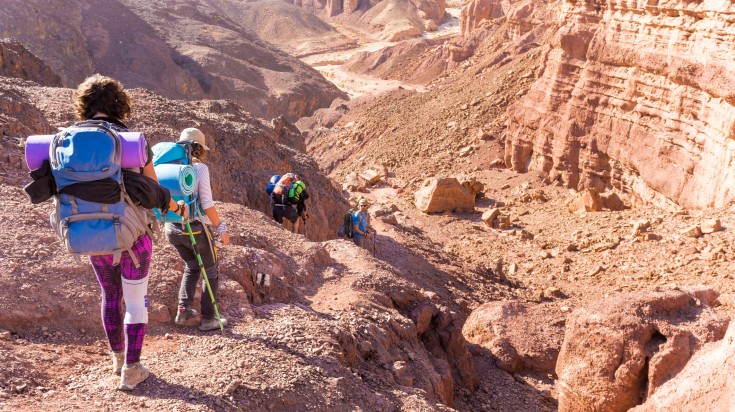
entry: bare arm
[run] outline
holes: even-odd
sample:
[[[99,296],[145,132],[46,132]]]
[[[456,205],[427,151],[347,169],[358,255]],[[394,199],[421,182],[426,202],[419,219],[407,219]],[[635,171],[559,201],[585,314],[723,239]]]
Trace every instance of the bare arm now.
[[[215,227],[220,225],[221,221],[215,207],[213,206],[204,210],[204,212],[209,219]],[[228,245],[230,238],[229,233],[225,231],[220,235],[222,239],[223,245]]]

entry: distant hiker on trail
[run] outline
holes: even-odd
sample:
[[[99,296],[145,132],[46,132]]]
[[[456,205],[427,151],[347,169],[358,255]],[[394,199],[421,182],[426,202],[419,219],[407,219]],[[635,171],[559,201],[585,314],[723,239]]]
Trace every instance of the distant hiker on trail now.
[[[366,236],[370,235],[374,236],[374,229],[371,228],[369,224],[369,216],[367,212],[369,206],[367,199],[361,198],[358,202],[358,210],[354,212],[352,220],[353,228],[353,241],[357,246],[362,247],[364,246],[364,240]]]
[[[281,177],[277,184],[275,184],[270,195],[273,202],[273,218],[282,225],[284,216],[292,223],[292,233],[298,233],[299,229],[299,218],[305,222],[308,218],[305,202],[309,197],[305,183],[301,180],[299,176],[293,173],[287,173]]]
[[[140,133],[129,132],[122,121],[129,116],[131,107],[129,98],[119,81],[95,73],[80,84],[74,94],[76,115],[82,121],[58,133],[50,144],[50,160],[44,160],[43,166],[30,173],[35,181],[25,188],[34,204],[54,196],[55,211],[51,214],[51,224],[78,261],[81,255],[88,255],[102,290],[101,312],[103,324],[112,354],[113,373],[121,375],[119,390],[132,390],[149,376],[148,368],[139,363],[148,319],[148,278],[152,252],[151,226],[152,216],[146,209],[159,208],[186,216],[186,209],[180,209],[172,199],[168,191],[159,185],[151,162],[151,150]],[[142,149],[133,169],[124,169],[123,164],[132,158],[123,156],[122,134],[136,135]],[[125,314],[123,320],[122,311],[123,297],[125,301]]]
[[[187,128],[181,132],[179,143],[189,144],[191,148],[191,163],[196,171],[197,180],[194,196],[197,200],[191,208],[190,217],[190,224],[211,290],[215,303],[211,299],[206,280],[202,285],[201,304],[201,319],[192,305],[197,285],[202,274],[195,250],[186,228],[181,223],[165,222],[165,232],[167,239],[175,248],[185,263],[185,267],[180,285],[178,311],[175,321],[176,325],[187,325],[190,318],[199,320],[199,330],[206,331],[220,329],[219,321],[215,316],[214,305],[218,299],[218,257],[212,234],[212,230],[219,235],[224,245],[228,245],[230,240],[225,223],[220,219],[213,200],[208,166],[203,163],[209,150],[203,132],[195,128]],[[223,327],[227,325],[227,319],[220,318]],[[214,226],[211,230],[208,225]]]

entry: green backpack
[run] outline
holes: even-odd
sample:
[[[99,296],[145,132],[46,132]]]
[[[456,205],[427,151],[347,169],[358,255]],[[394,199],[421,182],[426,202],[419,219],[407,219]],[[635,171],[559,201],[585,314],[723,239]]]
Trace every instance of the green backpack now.
[[[301,194],[305,189],[305,185],[303,181],[297,181],[293,183],[288,191],[287,199],[289,203],[295,204],[299,202]]]

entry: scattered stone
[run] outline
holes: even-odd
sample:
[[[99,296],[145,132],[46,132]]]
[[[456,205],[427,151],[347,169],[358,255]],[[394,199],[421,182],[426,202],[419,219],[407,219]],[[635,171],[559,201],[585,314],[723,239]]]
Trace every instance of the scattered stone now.
[[[382,170],[378,170],[371,168],[363,171],[359,173],[358,177],[363,180],[369,185],[373,185],[379,181],[384,177]]]
[[[532,199],[536,201],[541,202],[543,203],[548,201],[548,198],[543,190],[539,189],[536,189],[531,195]]]
[[[696,238],[701,236],[703,234],[699,225],[695,225],[687,228],[681,231],[681,235],[688,237]]]
[[[617,193],[613,192],[607,192],[600,195],[603,207],[612,211],[620,211],[625,210],[630,208],[629,203],[628,205]]]
[[[492,133],[487,132],[482,129],[479,129],[478,132],[477,137],[478,135],[478,140],[486,141],[494,139],[494,135],[490,134]]]
[[[498,229],[505,230],[509,229],[511,226],[511,220],[510,215],[504,214],[499,214],[496,219]]]
[[[241,384],[241,380],[236,379],[229,383],[225,390],[225,394],[230,395],[232,395],[238,388]]]
[[[460,184],[464,187],[476,197],[482,197],[479,195],[482,195],[484,190],[484,183],[480,182],[473,178],[466,180],[467,179],[460,180]]]
[[[512,276],[516,274],[518,267],[515,263],[511,263],[509,266],[508,271],[508,275]]]
[[[501,281],[507,281],[507,278],[503,270],[503,260],[504,259],[500,258],[493,262],[493,267],[492,271],[494,275],[498,277]]]
[[[632,235],[634,236],[638,236],[642,234],[643,232],[647,232],[651,227],[651,225],[650,221],[646,220],[641,220],[643,221],[638,221],[633,224],[633,231]]]
[[[493,227],[495,219],[497,218],[501,211],[497,208],[493,208],[486,210],[482,215],[482,219],[488,227]]]
[[[555,287],[550,287],[546,289],[545,294],[547,296],[559,298],[563,298],[564,294],[559,288]]]
[[[505,166],[505,162],[504,160],[500,158],[497,158],[491,162],[490,165],[491,168],[504,168]]]
[[[721,223],[720,219],[710,219],[703,221],[701,224],[701,232],[704,234],[708,234],[716,232],[720,230],[721,230]]]

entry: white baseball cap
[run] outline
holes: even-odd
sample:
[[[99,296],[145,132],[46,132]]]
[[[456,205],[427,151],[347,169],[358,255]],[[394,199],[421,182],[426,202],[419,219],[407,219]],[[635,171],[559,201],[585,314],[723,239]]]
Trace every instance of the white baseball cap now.
[[[196,128],[185,128],[181,133],[179,140],[179,142],[189,142],[196,143],[203,147],[205,150],[209,151],[210,149],[205,143],[205,136],[203,132]]]

